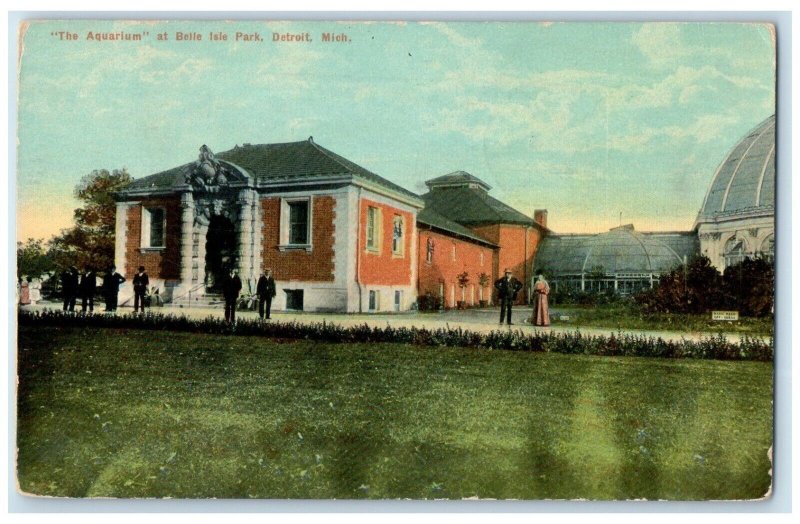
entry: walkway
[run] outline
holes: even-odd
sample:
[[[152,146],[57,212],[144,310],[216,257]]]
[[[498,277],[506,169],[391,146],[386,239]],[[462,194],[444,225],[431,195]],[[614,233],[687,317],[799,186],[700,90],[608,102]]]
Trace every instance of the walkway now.
[[[347,327],[367,324],[371,326],[413,327],[433,329],[450,327],[485,333],[496,330],[518,329],[524,332],[533,331],[537,329],[555,332],[573,332],[577,330],[588,335],[605,335],[616,334],[619,330],[611,328],[581,326],[567,323],[557,323],[547,328],[536,328],[525,321],[532,316],[532,309],[528,308],[514,308],[514,326],[498,325],[499,310],[495,308],[481,309],[472,309],[463,311],[453,310],[437,313],[427,313],[413,312],[389,314],[360,314],[293,312],[272,312],[272,320],[282,322],[316,323],[324,321]],[[698,340],[714,334],[707,332],[692,332],[626,329],[624,333],[654,337],[659,337],[665,340]],[[223,307],[211,308],[184,308],[167,306],[153,309],[156,313],[183,315],[191,318],[224,317]],[[24,306],[29,310],[60,309],[60,304],[41,302],[35,306]],[[257,312],[239,310],[236,318],[257,318]],[[723,333],[730,342],[738,342],[743,335],[739,333]],[[119,313],[131,313],[131,308],[120,308]]]

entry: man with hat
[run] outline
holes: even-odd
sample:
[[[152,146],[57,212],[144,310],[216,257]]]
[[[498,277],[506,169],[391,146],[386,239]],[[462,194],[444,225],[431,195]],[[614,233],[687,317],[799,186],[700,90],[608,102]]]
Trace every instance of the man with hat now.
[[[88,312],[93,312],[94,299],[94,295],[96,291],[97,283],[96,273],[93,268],[87,266],[80,278],[79,289],[81,300],[81,311],[86,313],[88,305]]]
[[[64,297],[63,310],[66,311],[74,311],[79,285],[79,274],[77,269],[74,265],[71,266],[61,274],[61,280],[62,292]]]
[[[505,317],[508,325],[512,325],[511,316],[512,318],[512,306],[517,297],[518,292],[523,286],[521,282],[514,278],[510,269],[506,268],[503,277],[499,279],[495,282],[495,287],[498,292],[498,297],[501,306],[500,321],[502,325]]]
[[[230,323],[235,323],[235,317],[236,305],[242,286],[241,278],[238,276],[234,267],[230,267],[228,274],[224,277],[222,287],[225,304],[225,320]]]
[[[270,319],[271,307],[272,300],[276,295],[276,290],[275,281],[269,268],[266,268],[259,278],[257,285],[257,291],[259,307],[259,315],[262,320],[266,319]]]
[[[134,302],[134,312],[138,312],[141,307],[141,313],[144,313],[145,307],[145,299],[148,289],[149,283],[149,279],[144,266],[139,266],[137,272],[133,278]]]
[[[103,288],[106,306],[105,312],[115,312],[118,305],[118,294],[120,285],[126,281],[126,279],[116,271],[116,267],[111,265],[103,278]]]

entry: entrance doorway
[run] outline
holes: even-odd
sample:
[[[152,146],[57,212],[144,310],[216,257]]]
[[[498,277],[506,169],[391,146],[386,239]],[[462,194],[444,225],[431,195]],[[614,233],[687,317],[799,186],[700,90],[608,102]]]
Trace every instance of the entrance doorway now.
[[[218,215],[213,215],[210,220],[206,238],[205,277],[206,291],[214,293],[220,292],[223,279],[229,269],[236,266],[236,232],[233,224],[228,218]]]

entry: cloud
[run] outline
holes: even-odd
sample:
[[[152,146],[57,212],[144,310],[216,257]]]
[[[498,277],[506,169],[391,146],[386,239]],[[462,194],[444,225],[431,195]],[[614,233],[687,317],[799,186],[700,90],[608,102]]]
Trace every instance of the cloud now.
[[[644,23],[633,35],[631,40],[635,47],[647,58],[653,67],[663,67],[674,63],[690,54],[682,40],[679,24],[668,23]]]

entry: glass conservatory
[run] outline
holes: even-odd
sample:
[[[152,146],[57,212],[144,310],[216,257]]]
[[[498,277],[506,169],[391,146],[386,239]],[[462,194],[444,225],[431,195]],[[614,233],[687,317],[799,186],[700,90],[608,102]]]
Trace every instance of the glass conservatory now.
[[[611,229],[605,233],[593,235],[550,235],[542,242],[534,264],[534,274],[540,271],[544,273],[554,291],[593,292],[612,292],[623,295],[632,294],[655,285],[661,275],[685,263],[686,249],[681,255],[665,241],[654,235],[636,232],[631,224]]]

